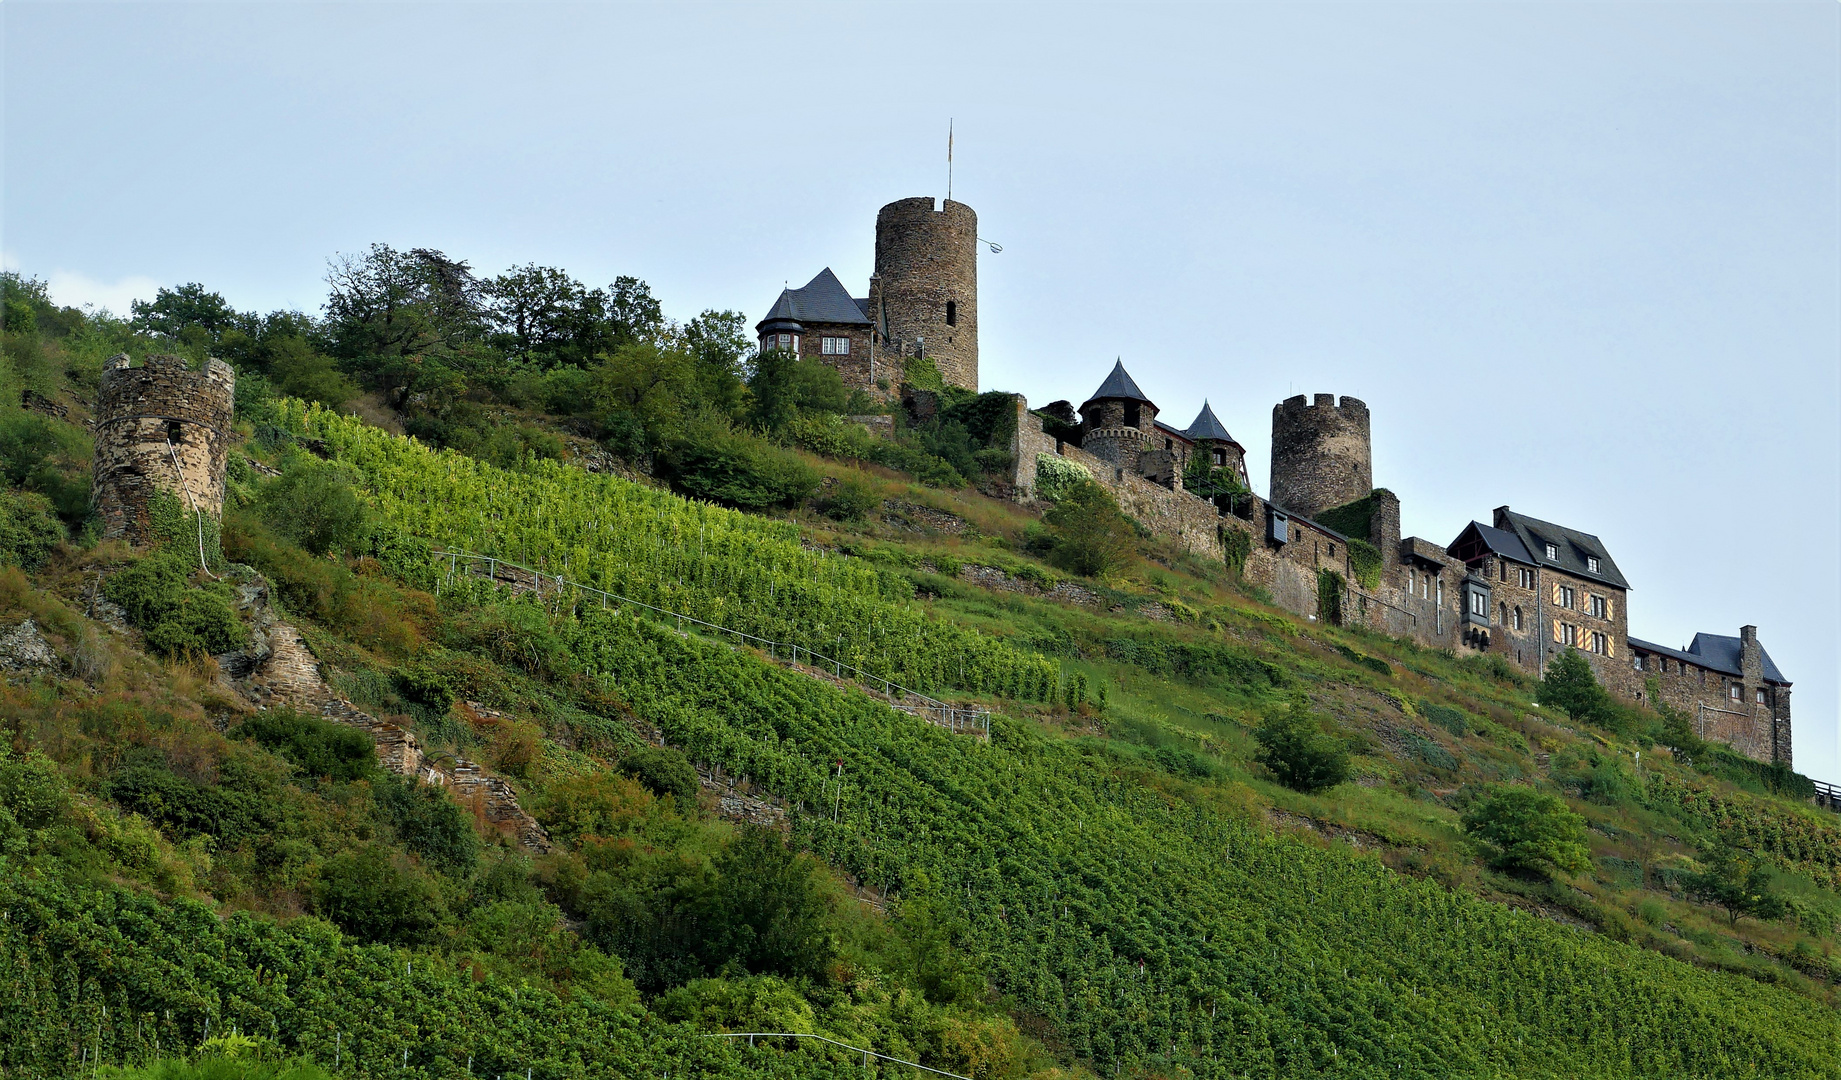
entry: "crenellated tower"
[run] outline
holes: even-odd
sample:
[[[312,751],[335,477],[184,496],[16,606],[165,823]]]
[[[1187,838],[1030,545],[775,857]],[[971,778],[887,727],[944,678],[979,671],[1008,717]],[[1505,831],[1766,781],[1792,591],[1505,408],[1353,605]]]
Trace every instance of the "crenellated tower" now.
[[[125,538],[138,546],[153,539],[150,506],[155,493],[164,490],[176,495],[182,508],[220,518],[223,504],[226,463],[234,404],[235,374],[228,364],[211,358],[198,370],[176,355],[150,355],[138,366],[124,353],[106,361],[101,376],[95,433],[93,491],[104,538]]]
[[[1270,500],[1293,513],[1309,517],[1365,497],[1373,490],[1369,410],[1363,401],[1344,395],[1338,405],[1333,394],[1317,394],[1310,404],[1303,395],[1293,396],[1273,408]]]
[[[906,358],[923,354],[934,361],[947,384],[977,391],[978,385],[977,216],[967,205],[947,199],[938,210],[931,196],[899,200],[883,206],[877,215],[874,270],[869,289],[868,313],[879,339],[878,352]]]

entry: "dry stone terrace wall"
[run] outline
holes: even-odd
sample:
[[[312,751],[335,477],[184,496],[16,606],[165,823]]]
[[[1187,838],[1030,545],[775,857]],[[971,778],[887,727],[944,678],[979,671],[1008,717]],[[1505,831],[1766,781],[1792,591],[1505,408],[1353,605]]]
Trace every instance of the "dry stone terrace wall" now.
[[[180,357],[153,355],[138,367],[124,353],[109,360],[103,368],[97,414],[93,470],[95,499],[105,538],[125,538],[138,545],[152,540],[149,510],[154,495],[161,490],[172,492],[187,511],[194,507],[215,519],[222,511],[226,459],[234,404],[235,373],[227,364],[213,359],[195,371]]]

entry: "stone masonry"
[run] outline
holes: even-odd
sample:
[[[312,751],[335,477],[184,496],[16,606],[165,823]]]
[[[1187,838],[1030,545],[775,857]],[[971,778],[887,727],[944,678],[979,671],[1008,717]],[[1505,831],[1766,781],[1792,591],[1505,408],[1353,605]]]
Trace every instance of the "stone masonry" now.
[[[932,197],[918,197],[896,201],[882,207],[877,216],[874,269],[869,291],[869,315],[881,340],[880,351],[895,358],[922,354],[933,360],[947,384],[975,391],[978,386],[977,216],[970,206],[948,199],[938,209]]]
[[[144,544],[151,540],[150,502],[157,491],[170,491],[183,506],[217,518],[222,510],[226,458],[234,403],[235,373],[225,362],[209,360],[197,371],[179,357],[153,354],[137,366],[123,353],[109,360],[103,368],[95,431],[94,496],[104,536]]]
[[[1368,408],[1362,401],[1344,395],[1339,406],[1332,394],[1318,394],[1310,405],[1301,394],[1274,406],[1272,424],[1271,499],[1278,504],[1307,517],[1362,499],[1373,489]]]

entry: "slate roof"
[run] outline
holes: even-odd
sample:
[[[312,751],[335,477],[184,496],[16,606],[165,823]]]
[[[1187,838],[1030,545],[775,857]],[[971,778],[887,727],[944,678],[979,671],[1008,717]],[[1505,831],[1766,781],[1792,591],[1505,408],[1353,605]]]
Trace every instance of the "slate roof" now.
[[[1697,633],[1687,650],[1678,650],[1630,637],[1627,642],[1633,648],[1704,667],[1715,672],[1742,678],[1741,642],[1738,637]],[[1786,686],[1791,685],[1761,646],[1764,677],[1767,681]]]
[[[1474,532],[1483,548],[1504,558],[1510,559],[1529,565],[1539,565],[1521,540],[1516,534],[1474,520],[1447,547],[1447,551],[1456,551],[1463,543],[1466,536]]]
[[[1498,519],[1507,523],[1509,528],[1524,545],[1533,564],[1552,567],[1576,576],[1605,583],[1627,591],[1630,587],[1600,539],[1594,535],[1517,513],[1505,506],[1497,509]],[[1586,561],[1587,557],[1596,557],[1600,564],[1597,572],[1588,571]],[[1557,549],[1556,558],[1546,558],[1545,545],[1551,542]]]
[[[1148,404],[1154,404],[1141,390],[1123,367],[1122,360],[1117,360],[1111,372],[1097,389],[1082,406],[1083,411],[1086,405],[1098,400],[1109,399],[1135,400]]]
[[[768,323],[781,320],[805,323],[871,325],[866,312],[867,300],[854,300],[828,266],[805,286],[799,289],[785,289],[767,314],[756,327],[758,331]]]
[[[1239,445],[1212,411],[1211,407],[1206,399],[1200,412],[1184,434],[1192,440],[1212,439]]]
[[[1159,430],[1182,439],[1186,442],[1192,441],[1188,433],[1181,429],[1177,429],[1159,419],[1153,421],[1154,427]]]

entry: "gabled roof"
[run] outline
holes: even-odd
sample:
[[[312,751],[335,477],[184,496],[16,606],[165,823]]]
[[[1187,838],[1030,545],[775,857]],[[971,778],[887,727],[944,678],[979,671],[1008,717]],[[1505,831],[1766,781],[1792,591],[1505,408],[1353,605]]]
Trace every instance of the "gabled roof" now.
[[[1469,563],[1488,553],[1529,565],[1539,565],[1516,534],[1473,520],[1447,547],[1448,554]]]
[[[1157,419],[1152,422],[1156,429],[1181,439],[1186,443],[1192,441],[1186,431],[1175,428],[1159,419]]]
[[[852,298],[832,271],[827,267],[801,289],[785,289],[765,317],[757,325],[757,331],[774,320],[812,323],[870,325],[865,309],[867,302]]]
[[[1688,648],[1688,652],[1704,657],[1708,666],[1739,675],[1742,671],[1742,645],[1740,637],[1697,633]],[[1768,681],[1784,684],[1788,682],[1760,644],[1764,678]]]
[[[1206,398],[1202,409],[1190,426],[1183,432],[1189,439],[1198,441],[1205,439],[1222,441],[1239,445],[1212,411]]]
[[[1576,576],[1605,583],[1626,590],[1630,587],[1601,541],[1597,536],[1514,512],[1505,506],[1496,509],[1497,525],[1513,532],[1525,547],[1533,564],[1551,567]],[[1599,567],[1595,572],[1587,569],[1587,557],[1597,558]],[[1545,554],[1548,543],[1554,545],[1557,553],[1551,559]]]
[[[1098,400],[1109,399],[1133,400],[1149,404],[1154,404],[1139,388],[1123,367],[1122,360],[1117,360],[1111,372],[1097,389],[1082,406],[1083,411],[1086,405]]]

